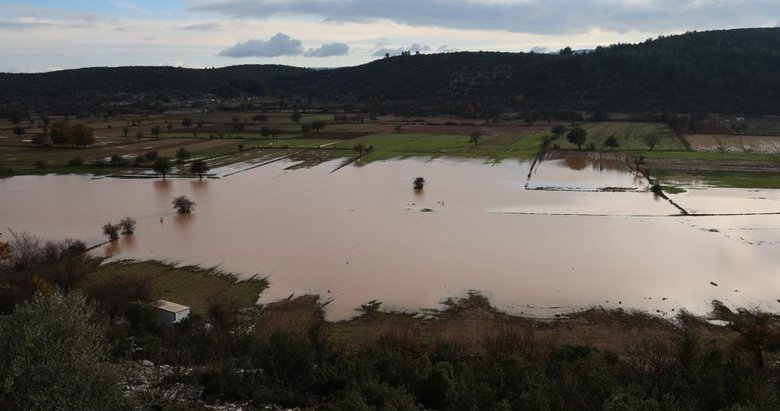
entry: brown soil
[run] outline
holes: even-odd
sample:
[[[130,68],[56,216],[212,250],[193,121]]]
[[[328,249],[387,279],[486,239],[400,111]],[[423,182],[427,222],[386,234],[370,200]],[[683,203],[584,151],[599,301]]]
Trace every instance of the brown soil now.
[[[317,297],[308,295],[267,305],[263,310],[258,325],[258,335],[264,337],[279,329],[302,333],[315,325],[323,326],[333,342],[344,349],[355,349],[388,338],[401,340],[446,341],[468,351],[477,352],[505,348],[534,350],[566,344],[579,344],[619,353],[626,353],[652,343],[669,343],[686,331],[694,333],[705,341],[731,341],[737,336],[724,327],[714,326],[690,316],[679,317],[676,325],[661,318],[642,313],[629,313],[618,310],[593,309],[553,319],[533,319],[508,315],[487,305],[466,300],[458,301],[447,310],[424,318],[419,315],[379,312],[369,312],[351,320],[332,323],[325,322]]]
[[[474,125],[418,124],[413,124],[409,125],[402,125],[404,133],[421,134],[462,134],[467,135],[474,131],[478,131],[486,135],[505,134],[516,134],[521,135],[532,134],[547,129],[546,127],[538,126],[517,126],[495,125]]]

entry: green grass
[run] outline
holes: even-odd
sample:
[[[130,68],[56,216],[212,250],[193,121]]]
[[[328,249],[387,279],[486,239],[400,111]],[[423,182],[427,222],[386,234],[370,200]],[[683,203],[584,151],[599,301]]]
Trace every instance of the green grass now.
[[[780,161],[780,155],[776,154],[753,153],[735,152],[710,152],[688,151],[655,151],[644,150],[629,153],[632,155],[642,155],[647,158],[691,159],[696,160],[736,160],[759,161]]]
[[[587,132],[587,138],[583,148],[587,147],[591,144],[595,145],[596,149],[604,149],[604,142],[610,135],[615,135],[619,143],[619,150],[630,151],[642,151],[650,149],[643,140],[644,136],[652,134],[658,136],[660,140],[654,149],[658,151],[682,151],[686,149],[684,145],[668,126],[658,123],[626,122],[600,122],[598,123],[588,123],[581,125]],[[578,147],[566,141],[565,134],[554,142],[564,149],[575,149]]]
[[[110,281],[118,276],[141,278],[149,281],[155,298],[164,299],[189,306],[195,313],[205,313],[210,299],[217,299],[234,302],[243,307],[248,307],[254,305],[262,292],[269,286],[266,279],[252,279],[238,282],[236,277],[222,272],[214,267],[208,269],[191,266],[178,267],[173,265],[155,261],[132,262],[121,261],[100,266],[83,281],[79,286],[86,288],[104,281]]]
[[[544,133],[512,136],[504,135],[493,136],[487,135],[482,138],[476,146],[469,141],[469,136],[465,135],[390,133],[392,134],[376,134],[337,143],[333,147],[337,149],[351,150],[356,144],[360,143],[367,147],[373,146],[373,151],[363,156],[363,162],[367,162],[397,158],[420,156],[438,157],[442,156],[461,157],[481,157],[498,160],[510,158],[530,159],[538,152]]]

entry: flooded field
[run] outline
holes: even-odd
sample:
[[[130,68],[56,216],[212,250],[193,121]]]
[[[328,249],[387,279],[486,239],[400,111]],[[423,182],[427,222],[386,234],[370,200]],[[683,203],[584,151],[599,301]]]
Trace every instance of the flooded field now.
[[[439,307],[443,299],[479,289],[501,309],[518,314],[548,316],[595,305],[641,309],[669,316],[683,308],[698,314],[707,312],[711,299],[780,311],[780,215],[741,215],[780,211],[780,191],[716,189],[694,190],[672,196],[679,205],[700,213],[733,215],[682,218],[673,206],[648,191],[646,182],[610,159],[591,161],[551,159],[540,164],[529,180],[530,162],[505,161],[491,166],[480,161],[406,159],[373,163],[360,167],[350,165],[332,173],[342,160],[328,162],[309,169],[286,170],[292,163],[283,160],[214,180],[91,179],[84,176],[29,176],[0,179],[0,231],[26,231],[48,239],[78,238],[94,244],[102,241],[101,226],[130,215],[139,221],[135,235],[95,250],[116,259],[158,259],[213,266],[248,276],[256,274],[269,277],[272,286],[262,296],[264,302],[312,292],[330,301],[325,311],[329,320],[348,319],[362,303],[376,299],[389,308],[412,311]],[[176,215],[170,206],[172,197],[186,194],[198,204],[193,215]],[[412,191],[412,180],[419,175],[428,180],[423,192]],[[595,192],[589,190],[623,186],[628,192]],[[579,188],[584,190],[538,189],[549,187]]]

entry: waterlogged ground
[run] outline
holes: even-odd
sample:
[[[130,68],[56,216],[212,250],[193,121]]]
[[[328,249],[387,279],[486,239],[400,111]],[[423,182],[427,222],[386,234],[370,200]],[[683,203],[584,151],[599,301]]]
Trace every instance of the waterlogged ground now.
[[[410,311],[438,307],[445,298],[462,295],[468,290],[481,290],[498,307],[517,314],[547,316],[591,306],[637,308],[669,316],[683,308],[703,315],[712,299],[780,312],[780,215],[678,216],[679,210],[646,190],[646,182],[612,160],[549,159],[529,174],[531,163],[507,161],[492,165],[479,161],[405,159],[337,169],[342,160],[328,162],[308,169],[286,170],[293,163],[283,160],[213,180],[90,179],[84,176],[29,176],[0,179],[0,231],[25,230],[45,238],[77,237],[91,243],[101,242],[101,225],[130,215],[139,221],[136,234],[95,251],[119,259],[158,259],[213,266],[248,276],[259,273],[270,278],[271,288],[262,294],[263,303],[312,292],[332,302],[325,307],[330,320],[350,318],[360,304],[376,299],[390,308]],[[780,211],[780,191],[760,190],[705,189],[670,196],[682,207],[708,214],[735,214]],[[185,194],[198,203],[194,215],[176,215],[170,207],[172,197]],[[421,175],[429,182],[423,192],[413,192],[411,181]],[[628,193],[591,191],[608,187],[632,188]],[[541,187],[566,187],[544,191]]]

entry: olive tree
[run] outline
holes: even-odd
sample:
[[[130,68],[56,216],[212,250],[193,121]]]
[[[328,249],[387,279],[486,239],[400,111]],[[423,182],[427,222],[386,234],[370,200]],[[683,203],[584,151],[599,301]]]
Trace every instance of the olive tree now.
[[[190,173],[198,176],[202,180],[204,174],[206,174],[210,169],[209,165],[203,159],[199,159],[194,161],[190,164]]]
[[[615,135],[613,134],[608,137],[603,143],[603,145],[611,150],[612,150],[619,147],[619,142]]]
[[[554,138],[558,138],[562,135],[567,131],[567,128],[563,125],[554,125],[551,129],[551,133],[556,137]]]
[[[196,203],[191,200],[185,196],[180,196],[175,198],[172,202],[173,208],[180,214],[185,214],[192,212]]]
[[[571,143],[577,145],[579,151],[581,147],[585,142],[587,137],[587,131],[580,127],[575,127],[569,131],[566,138]]]
[[[153,170],[162,175],[164,181],[167,174],[171,171],[172,167],[170,160],[166,157],[157,157],[153,165]]]
[[[0,379],[4,383],[0,391],[0,401],[5,409],[36,409],[43,410],[66,409],[118,409],[126,407],[118,382],[118,375],[108,360],[109,348],[104,339],[104,329],[93,322],[94,309],[82,294],[75,292],[67,294],[55,290],[47,294],[38,293],[28,301],[22,303],[9,315],[0,317]]]

